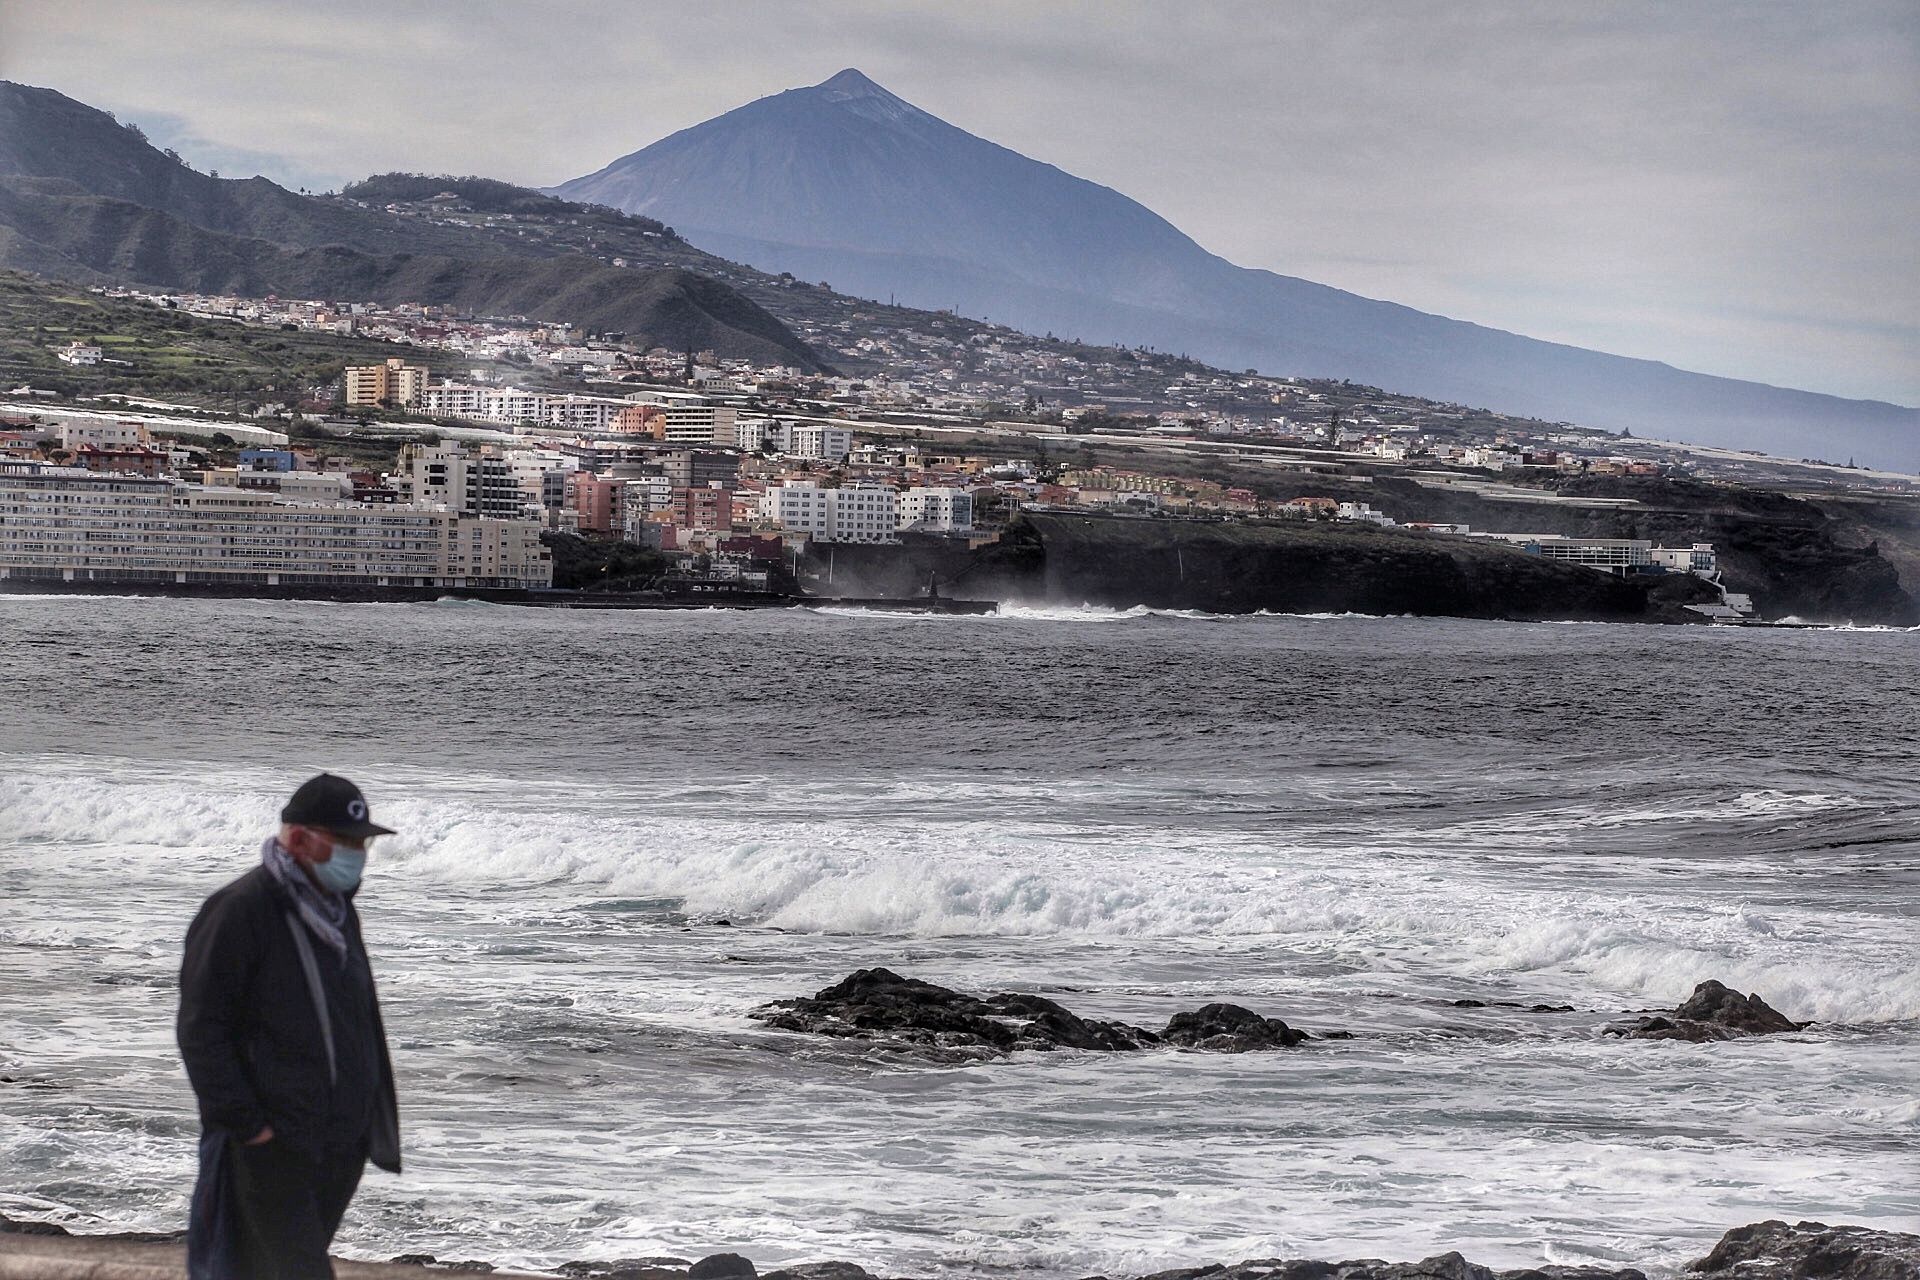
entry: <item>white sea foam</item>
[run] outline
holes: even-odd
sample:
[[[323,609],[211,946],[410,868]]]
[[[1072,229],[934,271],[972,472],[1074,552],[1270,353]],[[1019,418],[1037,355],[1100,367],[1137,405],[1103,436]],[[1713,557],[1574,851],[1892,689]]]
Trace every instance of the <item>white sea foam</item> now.
[[[536,792],[509,804],[448,797],[402,800],[380,811],[402,833],[381,842],[373,874],[431,900],[438,886],[484,887],[508,895],[545,891],[671,901],[693,918],[726,918],[807,933],[884,937],[1075,937],[1161,946],[1279,946],[1352,966],[1439,970],[1564,995],[1597,990],[1669,1005],[1707,976],[1762,993],[1795,1016],[1859,1023],[1920,1017],[1920,978],[1906,958],[1911,926],[1898,917],[1853,917],[1845,944],[1834,943],[1834,913],[1812,915],[1649,879],[1600,888],[1514,880],[1402,850],[1387,858],[1242,833],[1172,835],[1086,821],[1070,831],[1033,819],[945,821],[669,815],[587,802],[555,809]],[[260,777],[221,773],[193,781],[18,774],[0,781],[0,828],[17,841],[101,850],[100,858],[164,875],[184,850],[239,861],[274,820]],[[1758,791],[1733,802],[1751,813],[1819,811],[1831,798]],[[1538,839],[1522,819],[1477,837],[1490,849],[1519,833]],[[56,946],[58,937],[14,934],[15,940]],[[1618,822],[1655,822],[1650,812],[1614,816]]]
[[[924,618],[936,620],[1034,622],[1047,623],[1119,623],[1149,620],[1169,620],[1214,623],[1240,623],[1278,619],[1302,621],[1376,621],[1400,615],[1375,615],[1352,612],[1278,612],[1261,610],[1245,613],[1220,613],[1190,609],[1160,608],[1139,605],[1123,608],[1090,604],[1048,603],[1008,601],[999,604],[994,614],[910,614],[853,607],[823,607],[813,611],[828,616],[879,618]]]

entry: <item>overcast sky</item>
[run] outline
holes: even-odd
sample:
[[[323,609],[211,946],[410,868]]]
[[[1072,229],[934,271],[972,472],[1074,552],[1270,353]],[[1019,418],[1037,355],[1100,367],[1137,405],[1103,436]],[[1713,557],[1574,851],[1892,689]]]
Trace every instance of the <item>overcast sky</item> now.
[[[319,188],[390,169],[483,174],[540,186],[570,178],[742,102],[857,66],[896,93],[959,126],[1137,198],[1224,257],[1496,327],[1719,374],[1920,404],[1920,0],[1381,2],[1030,0],[570,1],[446,0],[0,0],[0,77],[54,88],[135,121],[200,167]]]

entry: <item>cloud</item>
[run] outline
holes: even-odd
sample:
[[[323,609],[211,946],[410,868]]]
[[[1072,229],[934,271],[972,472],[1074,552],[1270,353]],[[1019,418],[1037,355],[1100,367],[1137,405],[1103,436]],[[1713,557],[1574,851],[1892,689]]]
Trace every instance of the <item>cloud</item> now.
[[[200,163],[312,186],[391,168],[483,173],[533,184],[558,182],[747,100],[854,66],[957,125],[1136,197],[1227,258],[1515,331],[1734,376],[1920,404],[1920,264],[1910,226],[1920,180],[1920,9],[1903,0],[1707,0],[1573,5],[1544,0],[1453,3],[1218,0],[1214,3],[805,0],[778,4],[581,2],[569,5],[275,0],[8,0],[0,9],[0,75],[48,85],[140,122]]]

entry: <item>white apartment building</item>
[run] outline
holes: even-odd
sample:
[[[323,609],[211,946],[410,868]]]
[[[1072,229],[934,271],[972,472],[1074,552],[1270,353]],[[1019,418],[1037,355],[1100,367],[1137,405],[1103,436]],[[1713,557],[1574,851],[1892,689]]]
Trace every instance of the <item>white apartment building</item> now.
[[[1367,502],[1342,501],[1337,508],[1337,518],[1341,520],[1370,523],[1386,527],[1392,527],[1397,523],[1385,513],[1376,510]]]
[[[487,445],[474,450],[459,444],[426,445],[410,444],[403,446],[392,478],[395,485],[414,506],[445,508],[454,513],[500,519],[519,519],[529,514],[529,508],[545,506],[545,480],[539,497],[530,497],[523,483],[522,472],[503,452]]]
[[[554,450],[511,449],[504,452],[504,459],[519,489],[524,509],[539,508],[545,512],[554,512],[563,508],[567,473],[580,469],[579,459]]]
[[[545,419],[548,425],[559,430],[588,434],[601,434],[610,430],[615,416],[630,403],[617,398],[570,394],[548,398]]]
[[[63,421],[60,425],[60,437],[62,448],[72,451],[89,446],[102,449],[120,449],[151,445],[151,435],[147,426],[137,421],[101,419]]]
[[[1710,543],[1696,543],[1686,548],[1654,547],[1651,552],[1653,563],[1672,572],[1685,572],[1708,578],[1717,576],[1717,555],[1714,545]]]
[[[76,340],[56,353],[58,359],[71,366],[87,366],[100,364],[103,359],[103,349],[97,345],[87,344]]]
[[[770,486],[762,497],[762,513],[785,530],[819,542],[896,542],[899,523],[899,496],[892,488],[866,487],[827,489],[807,480]]]
[[[785,451],[796,456],[820,459],[835,463],[844,462],[853,448],[853,433],[849,429],[819,424],[794,424],[789,434],[790,442]]]
[[[448,381],[431,385],[424,391],[422,409],[429,414],[472,418],[485,416],[490,387]]]
[[[550,397],[543,393],[510,387],[490,388],[484,416],[493,420],[517,423],[540,423],[546,420]]]
[[[544,393],[509,387],[498,387],[449,382],[428,385],[422,393],[421,408],[430,415],[451,416],[476,420],[515,423],[545,423],[551,398]]]
[[[553,429],[577,434],[596,435],[609,431],[617,414],[628,402],[614,398],[574,394],[554,395],[517,388],[445,382],[426,387],[422,401],[423,410],[429,414]]]
[[[759,452],[768,446],[771,430],[779,424],[763,418],[737,417],[736,423],[734,447],[746,452]]]
[[[673,506],[673,479],[666,475],[643,474],[626,480],[627,492],[625,507],[626,512],[652,512],[665,510]]]
[[[971,531],[973,521],[973,497],[970,491],[961,488],[915,486],[900,493],[898,501],[898,527],[903,530],[958,533]]]
[[[255,585],[325,584],[519,588],[551,586],[552,564],[536,523],[473,518],[410,507],[294,502],[273,494],[26,463],[0,465],[0,578],[49,581],[224,583]]]
[[[735,446],[737,438],[737,411],[729,406],[705,405],[669,405],[665,407],[666,418],[664,440],[669,443]]]

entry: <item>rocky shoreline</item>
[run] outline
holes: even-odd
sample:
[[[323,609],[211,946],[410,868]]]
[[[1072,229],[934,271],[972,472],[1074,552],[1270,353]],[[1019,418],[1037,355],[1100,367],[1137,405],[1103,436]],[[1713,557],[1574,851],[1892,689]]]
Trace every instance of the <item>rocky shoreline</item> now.
[[[747,1015],[776,1029],[870,1043],[893,1050],[915,1051],[950,1060],[997,1058],[1017,1051],[1076,1050],[1119,1053],[1161,1048],[1220,1054],[1292,1049],[1313,1041],[1353,1039],[1352,1033],[1341,1030],[1306,1031],[1236,1004],[1212,1003],[1173,1015],[1164,1028],[1153,1030],[1119,1022],[1083,1018],[1047,997],[1012,991],[978,997],[878,967],[860,970],[813,995],[780,999],[752,1010]],[[1625,1039],[1666,1039],[1702,1043],[1804,1030],[1813,1023],[1792,1021],[1755,994],[1742,994],[1715,980],[1706,980],[1675,1010],[1632,1017],[1606,1026],[1602,1034]],[[1532,1012],[1570,1012],[1570,1006],[1516,1004]],[[1484,1001],[1461,1000],[1459,1007],[1481,1007]]]
[[[1920,1236],[1863,1227],[1773,1220],[1731,1229],[1707,1256],[1687,1265],[1684,1275],[1696,1280],[1920,1280]],[[1496,1269],[1471,1262],[1458,1252],[1447,1252],[1415,1262],[1391,1262],[1375,1259],[1336,1261],[1270,1258],[1166,1270],[1126,1280],[1650,1280],[1641,1268],[1597,1265],[1565,1265]],[[829,1261],[758,1272],[748,1258],[728,1252],[694,1261],[666,1258],[566,1263],[552,1274],[577,1280],[888,1280],[852,1263]],[[399,1259],[446,1271],[478,1271],[487,1264],[443,1264],[427,1258]],[[1119,1280],[1095,1275],[1086,1280]]]
[[[1920,1280],[1920,1236],[1856,1226],[1771,1220],[1732,1229],[1706,1256],[1689,1264],[1681,1275],[1696,1280]],[[341,1280],[401,1280],[451,1274],[564,1277],[568,1280],[892,1280],[851,1262],[827,1261],[785,1266],[762,1273],[742,1254],[722,1253],[696,1259],[649,1257],[570,1262],[540,1273],[510,1271],[481,1260],[442,1260],[426,1254],[403,1254],[384,1264],[340,1262],[336,1269]],[[51,1275],[87,1276],[89,1280],[159,1280],[185,1274],[180,1235],[73,1236],[55,1225],[16,1221],[0,1213],[0,1280],[42,1280]],[[1649,1280],[1648,1273],[1636,1267],[1565,1265],[1496,1269],[1473,1263],[1457,1252],[1447,1252],[1410,1263],[1371,1259],[1339,1261],[1267,1258],[1166,1270],[1127,1280]]]
[[[1342,1030],[1307,1031],[1235,1004],[1212,1003],[1173,1015],[1160,1030],[1082,1017],[1047,997],[1015,992],[974,996],[883,968],[862,969],[814,994],[775,1000],[748,1013],[769,1027],[952,1061],[988,1061],[1021,1051],[1240,1053],[1306,1051],[1316,1043],[1353,1038]],[[1865,1227],[1771,1220],[1733,1229],[1682,1274],[1701,1280],[1920,1280],[1920,1236]],[[1415,1262],[1265,1258],[1168,1270],[1128,1280],[1650,1280],[1636,1267],[1561,1265],[1495,1270],[1449,1251]],[[13,1220],[0,1212],[0,1280],[39,1275],[34,1259],[57,1260],[63,1250],[80,1250],[90,1280],[139,1279],[182,1273],[168,1261],[179,1256],[184,1232],[75,1236],[59,1225]],[[1708,979],[1673,1011],[1630,1015],[1601,1029],[1602,1036],[1706,1043],[1805,1029],[1761,999]],[[791,1265],[762,1273],[743,1255],[725,1253],[694,1259],[661,1256],[570,1261],[542,1274],[577,1280],[882,1280],[861,1265],[840,1260]],[[410,1253],[383,1264],[342,1264],[343,1275],[511,1274],[486,1261]],[[98,1261],[101,1250],[148,1252],[121,1271]],[[1531,1012],[1567,1012],[1567,1006],[1515,1004]]]

